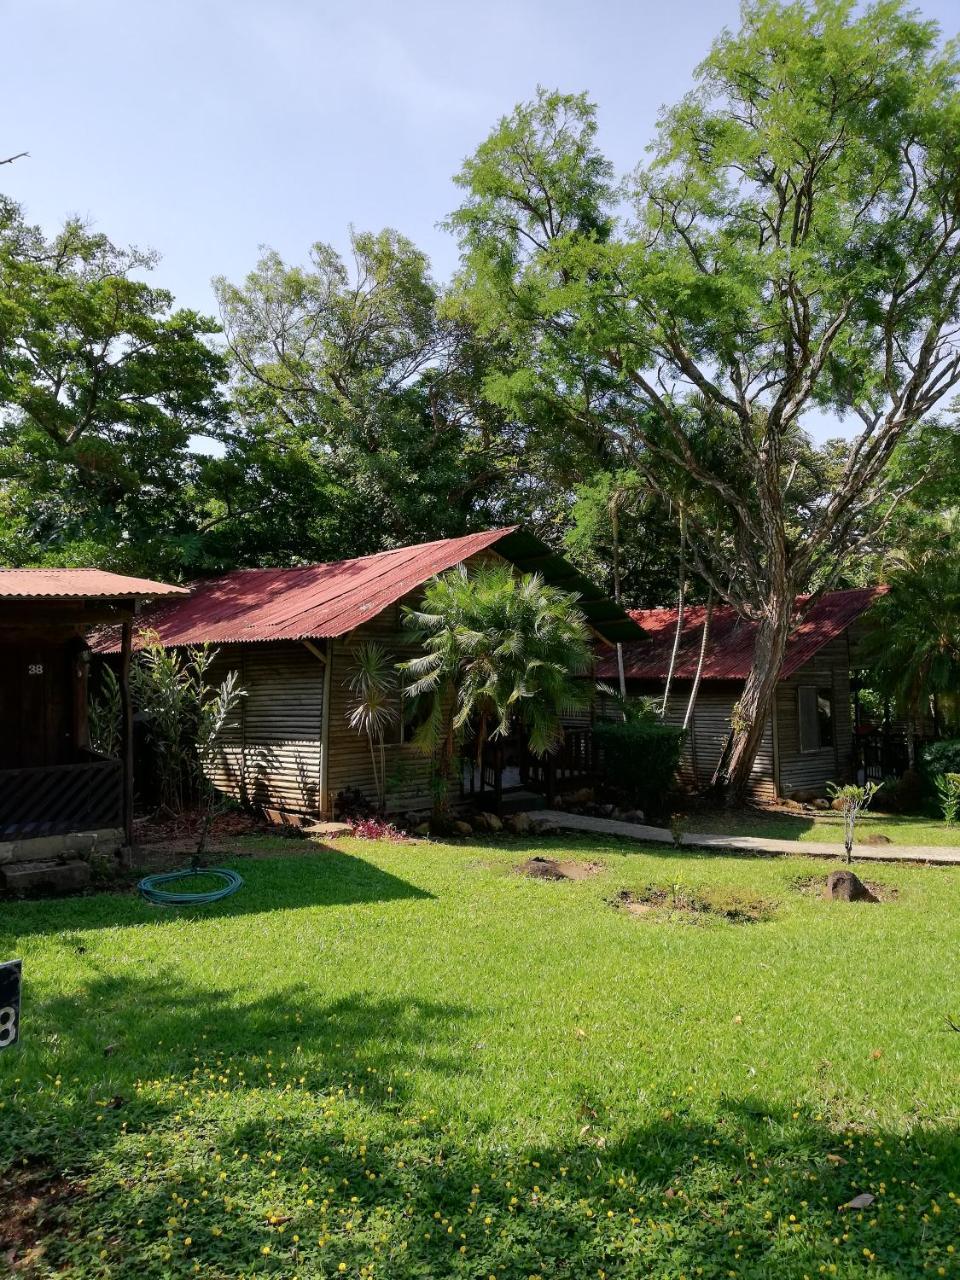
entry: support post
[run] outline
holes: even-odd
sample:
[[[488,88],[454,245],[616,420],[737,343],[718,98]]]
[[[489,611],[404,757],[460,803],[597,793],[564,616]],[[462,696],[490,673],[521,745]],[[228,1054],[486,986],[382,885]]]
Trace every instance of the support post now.
[[[133,798],[134,794],[133,763],[133,713],[130,689],[130,672],[132,645],[132,620],[128,618],[122,622],[120,660],[120,689],[122,720],[122,822],[126,846],[131,846],[133,842]]]

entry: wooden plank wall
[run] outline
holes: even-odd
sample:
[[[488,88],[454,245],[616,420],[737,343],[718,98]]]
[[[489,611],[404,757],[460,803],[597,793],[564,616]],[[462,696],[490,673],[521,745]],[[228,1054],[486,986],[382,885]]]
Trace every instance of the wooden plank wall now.
[[[365,640],[377,640],[395,661],[401,661],[415,652],[414,647],[404,641],[400,605],[394,605],[346,637],[334,641],[331,673],[328,784],[330,805],[334,804],[338,793],[348,788],[357,788],[373,803],[376,793],[368,741],[351,728],[348,722],[349,691],[347,682],[355,648]],[[401,742],[399,722],[389,735],[385,748],[387,785],[387,809],[391,812],[428,808],[433,803],[430,783],[431,761],[408,741]],[[459,779],[453,778],[449,793],[454,803],[459,797]],[[401,698],[397,697],[397,713],[402,714]]]
[[[729,732],[733,707],[741,692],[741,687],[713,686],[701,684],[694,712],[693,721],[685,742],[681,762],[681,778],[698,787],[708,786],[711,781]],[[774,748],[772,723],[768,718],[751,774],[750,794],[757,799],[770,799],[775,797],[774,766]],[[690,691],[690,681],[674,682],[666,718],[669,723],[682,724],[685,714]]]
[[[825,783],[845,781],[849,778],[852,743],[852,707],[847,640],[845,634],[826,645],[796,673],[780,683],[777,698],[778,739],[780,767],[780,792],[787,797],[796,790],[825,791]],[[797,688],[802,685],[813,685],[819,688],[832,688],[833,695],[834,744],[817,752],[801,753],[799,747],[799,717]]]
[[[221,646],[212,674],[218,683],[231,670],[236,670],[246,694],[233,724],[224,732],[212,779],[219,788],[242,803],[303,813],[319,813],[324,664],[302,644],[290,642]]]

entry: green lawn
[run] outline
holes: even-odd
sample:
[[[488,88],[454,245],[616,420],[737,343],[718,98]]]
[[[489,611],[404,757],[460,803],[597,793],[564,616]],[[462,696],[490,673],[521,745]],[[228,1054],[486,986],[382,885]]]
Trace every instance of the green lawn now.
[[[809,814],[758,810],[747,807],[736,811],[718,810],[696,811],[689,814],[686,821],[686,830],[731,835],[832,842],[843,846],[843,816],[830,810],[815,815]],[[892,844],[960,846],[960,826],[947,824],[938,819],[868,812],[857,823],[857,842],[862,843],[872,835],[886,836]]]
[[[950,868],[880,865],[866,874],[899,894],[881,905],[826,904],[802,880],[829,869],[810,859],[729,859],[572,840],[450,845],[343,842],[342,851],[298,858],[279,840],[276,859],[234,862],[248,883],[237,896],[205,909],[156,909],[124,894],[0,906],[0,956],[24,957],[23,1042],[0,1059],[0,1234],[36,1240],[36,1253],[17,1275],[65,1277],[351,1277],[416,1278],[751,1277],[960,1275],[960,1039],[945,1020],[960,1013],[960,873]],[[667,887],[669,900],[761,898],[773,913],[763,924],[670,910],[638,917],[610,904],[622,888]],[[518,859],[538,850],[601,861],[602,873],[578,882],[544,883],[510,873]],[[865,1210],[837,1208],[863,1192],[876,1198]]]

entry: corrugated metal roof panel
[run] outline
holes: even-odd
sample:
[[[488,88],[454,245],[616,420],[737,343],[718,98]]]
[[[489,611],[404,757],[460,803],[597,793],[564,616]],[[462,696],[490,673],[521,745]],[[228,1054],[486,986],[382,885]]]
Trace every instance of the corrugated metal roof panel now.
[[[414,545],[351,560],[290,569],[237,569],[219,578],[196,583],[188,599],[158,606],[142,618],[142,626],[156,632],[165,646],[327,638],[344,635],[372,618],[428,580],[486,549],[493,549],[521,568],[539,569],[547,580],[581,595],[580,606],[597,632],[607,639],[636,639],[641,633],[628,614],[533,535],[522,533],[512,526],[454,538]],[[104,651],[116,648],[116,637],[105,633],[94,645]]]
[[[789,641],[780,679],[786,679],[811,659],[822,646],[842,634],[887,588],[875,587],[827,593],[818,599],[795,629]],[[714,609],[709,644],[702,676],[703,680],[745,680],[751,668],[756,637],[756,624],[743,619],[729,606],[721,606]],[[646,639],[623,650],[627,678],[642,680],[662,680],[666,678],[677,622],[677,609],[631,610],[631,616],[644,630]],[[692,679],[696,672],[705,615],[704,606],[692,606],[685,609],[683,630],[674,675],[676,679]],[[598,666],[598,677],[608,680],[617,677],[616,660],[606,656]],[[798,609],[803,607],[806,597],[797,599]]]
[[[93,568],[64,569],[60,568],[19,568],[15,569],[0,569],[0,598],[15,600],[48,599],[110,599],[127,598],[132,599],[186,594],[185,589],[151,580],[115,574]]]

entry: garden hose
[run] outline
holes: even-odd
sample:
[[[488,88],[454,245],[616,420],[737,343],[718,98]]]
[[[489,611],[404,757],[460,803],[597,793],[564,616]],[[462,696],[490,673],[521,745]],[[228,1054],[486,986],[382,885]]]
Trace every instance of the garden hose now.
[[[206,905],[230,896],[243,886],[244,881],[236,872],[223,868],[203,868],[195,866],[190,868],[145,877],[137,885],[138,891],[147,901],[157,905]],[[220,877],[224,882],[222,887],[204,892],[192,892],[185,890],[169,892],[159,886],[182,880],[193,875]]]

